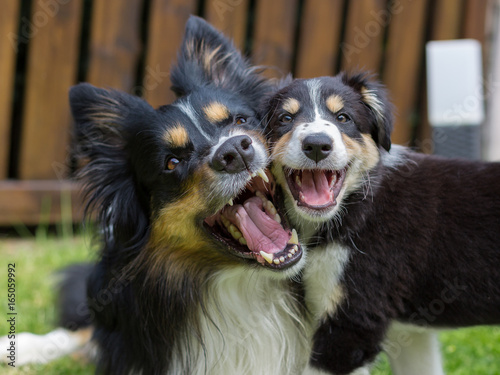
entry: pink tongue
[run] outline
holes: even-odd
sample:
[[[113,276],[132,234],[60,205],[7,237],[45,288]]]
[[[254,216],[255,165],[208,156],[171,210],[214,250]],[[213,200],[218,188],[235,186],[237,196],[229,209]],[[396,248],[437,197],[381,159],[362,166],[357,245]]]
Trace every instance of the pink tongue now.
[[[329,186],[327,178],[324,172],[320,171],[303,170],[302,173],[301,199],[307,204],[313,206],[320,206],[325,205],[331,203],[333,197]]]
[[[242,205],[235,205],[231,207],[226,207],[223,213],[232,223],[236,225],[247,242],[247,245],[250,250],[257,253],[264,251],[268,253],[276,253],[281,251],[286,247],[290,234],[282,228],[282,226],[262,211],[263,204],[261,199],[257,197],[251,197]]]

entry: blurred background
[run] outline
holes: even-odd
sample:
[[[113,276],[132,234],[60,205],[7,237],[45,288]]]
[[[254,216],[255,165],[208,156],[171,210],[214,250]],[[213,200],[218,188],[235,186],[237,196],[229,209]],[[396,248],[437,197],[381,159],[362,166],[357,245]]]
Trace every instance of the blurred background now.
[[[485,159],[500,159],[500,95],[498,28],[500,0],[170,0],[3,0],[0,15],[0,227],[19,223],[35,225],[42,219],[51,223],[59,221],[65,213],[75,221],[80,219],[81,212],[74,184],[68,181],[73,167],[69,144],[71,123],[67,97],[69,86],[84,80],[95,85],[120,89],[143,97],[155,107],[170,103],[174,97],[170,90],[169,70],[181,41],[185,22],[190,14],[202,16],[233,39],[253,63],[274,67],[266,74],[278,77],[291,71],[295,77],[311,77],[335,74],[344,69],[365,69],[377,74],[389,89],[397,111],[393,142],[410,146],[429,153],[433,151],[432,131],[427,118],[426,45],[427,41],[471,38],[480,42],[482,73],[477,80],[477,94],[486,104],[486,116],[481,128],[483,133],[482,154]]]

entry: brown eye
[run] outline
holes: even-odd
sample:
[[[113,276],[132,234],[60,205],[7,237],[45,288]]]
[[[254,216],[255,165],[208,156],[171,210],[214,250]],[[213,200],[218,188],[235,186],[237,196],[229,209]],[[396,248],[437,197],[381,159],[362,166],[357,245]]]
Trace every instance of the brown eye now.
[[[245,117],[239,116],[235,118],[235,124],[237,125],[241,125],[246,123],[247,121],[247,119]]]
[[[345,123],[351,120],[349,116],[346,114],[342,113],[338,115],[336,119],[341,123]]]
[[[290,115],[285,113],[285,114],[280,115],[278,119],[282,124],[287,124],[292,122],[293,121],[293,117]]]
[[[165,167],[166,170],[173,170],[177,167],[180,162],[177,158],[173,157],[171,157],[167,159]]]

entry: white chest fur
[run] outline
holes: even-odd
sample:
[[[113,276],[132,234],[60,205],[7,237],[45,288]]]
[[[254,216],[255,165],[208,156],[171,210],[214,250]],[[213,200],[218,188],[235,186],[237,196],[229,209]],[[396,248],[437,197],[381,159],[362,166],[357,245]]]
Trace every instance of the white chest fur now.
[[[306,304],[313,314],[316,321],[321,321],[327,314],[332,315],[336,310],[339,304],[345,296],[343,288],[340,284],[340,280],[343,274],[344,269],[349,259],[349,249],[335,243],[327,245],[318,247],[311,251],[308,251],[307,266],[305,267],[303,279],[304,283],[306,299]]]
[[[204,310],[200,308],[199,315],[202,338],[190,337],[190,347],[185,346],[179,350],[179,360],[174,360],[175,365],[172,369],[173,374],[185,373],[185,369],[191,367],[190,374],[215,374],[219,375],[250,374],[279,375],[302,374],[309,360],[310,340],[312,329],[310,321],[298,307],[298,303],[290,292],[286,282],[277,279],[268,271],[251,271],[239,268],[218,273],[211,282]],[[198,353],[194,358],[183,353]]]

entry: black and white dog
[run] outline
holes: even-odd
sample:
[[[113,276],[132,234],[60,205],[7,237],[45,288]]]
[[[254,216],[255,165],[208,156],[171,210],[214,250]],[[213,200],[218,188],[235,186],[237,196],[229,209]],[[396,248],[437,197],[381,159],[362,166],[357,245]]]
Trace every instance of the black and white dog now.
[[[272,148],[273,171],[290,222],[309,249],[307,263],[303,276],[307,306],[320,322],[315,334],[311,364],[336,374],[344,374],[370,363],[381,350],[390,325],[395,322],[401,330],[413,326],[414,336],[398,336],[399,329],[392,330],[388,339],[402,351],[391,361],[396,374],[442,374],[440,358],[432,332],[418,327],[441,328],[500,323],[500,164],[448,159],[416,153],[399,146],[391,147],[392,109],[383,86],[362,74],[352,75],[342,73],[336,76],[294,81],[273,96],[267,109],[269,138]]]

